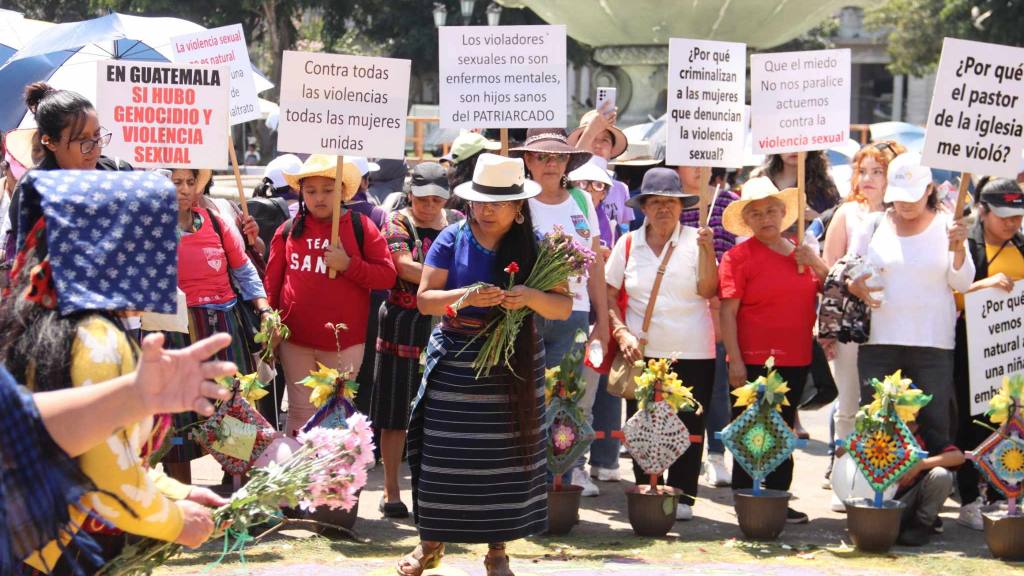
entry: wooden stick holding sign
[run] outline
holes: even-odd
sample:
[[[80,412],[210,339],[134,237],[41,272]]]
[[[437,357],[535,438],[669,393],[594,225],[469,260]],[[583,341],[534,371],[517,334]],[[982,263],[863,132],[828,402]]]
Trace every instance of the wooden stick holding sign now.
[[[806,163],[807,151],[799,151],[798,155],[797,178],[798,198],[797,239],[797,245],[799,246],[803,244],[805,229],[806,195],[806,187],[805,183],[806,169]],[[798,265],[798,273],[802,274],[804,271],[804,265]]]
[[[708,195],[708,186],[711,179],[712,168],[707,166],[703,166],[699,168],[699,211],[698,230],[706,224],[710,210]],[[707,249],[704,245],[700,245],[699,252],[698,283],[702,282],[711,273],[706,263]]]
[[[508,128],[499,128],[500,137],[500,141],[501,147],[500,151],[501,155],[507,157],[509,149]]]
[[[232,134],[229,128],[228,137],[229,156],[233,171],[239,197],[239,201],[240,207],[245,219],[248,219],[249,213],[247,205],[247,199],[244,191],[236,152]]]
[[[333,247],[340,246],[339,234],[342,199],[342,192],[344,155],[337,155],[334,184],[332,208],[332,221],[330,245]],[[330,279],[334,279],[337,275],[337,271],[330,267],[328,273]]]
[[[972,176],[972,174],[968,172],[962,172],[960,180],[958,194],[953,216],[954,222],[958,222],[962,217],[966,203],[966,199]],[[954,242],[950,242],[949,251],[955,251],[958,247]]]

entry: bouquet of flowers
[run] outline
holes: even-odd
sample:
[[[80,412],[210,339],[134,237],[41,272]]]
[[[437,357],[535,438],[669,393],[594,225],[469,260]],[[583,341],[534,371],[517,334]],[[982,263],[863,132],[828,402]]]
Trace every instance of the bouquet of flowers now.
[[[328,367],[318,362],[318,370],[310,371],[309,375],[298,383],[311,389],[310,402],[318,411],[302,426],[305,432],[317,427],[337,428],[345,426],[345,421],[357,412],[353,403],[359,387],[351,370],[344,371]],[[324,326],[334,331],[337,346],[340,354],[340,332],[347,328],[342,324],[335,325],[328,323]]]
[[[523,283],[526,287],[547,292],[567,282],[569,278],[584,274],[593,262],[596,255],[589,249],[577,243],[561,226],[555,226],[552,232],[544,236],[538,243],[537,259],[529,275]],[[531,311],[525,307],[515,310],[500,309],[501,314],[486,327],[487,337],[479,354],[473,362],[478,377],[489,374],[491,369],[501,364],[512,370],[510,359],[514,353],[515,339],[525,319]],[[458,308],[470,293],[483,285],[473,285],[455,305],[446,308],[446,316],[456,317]],[[515,276],[519,271],[519,263],[512,261],[504,271],[510,275],[508,290],[515,286]]]
[[[656,393],[660,392],[661,400],[667,402],[674,412],[685,411],[698,411],[702,408],[693,395],[691,387],[686,387],[675,372],[670,370],[671,362],[667,359],[650,359],[640,376],[635,377],[636,386],[635,395],[640,410],[651,410],[656,399]]]
[[[868,405],[861,408],[856,417],[856,431],[861,432],[870,428],[888,425],[894,416],[904,423],[908,423],[914,421],[919,410],[931,401],[932,397],[913,385],[912,380],[903,377],[900,369],[880,381],[874,377],[869,383],[874,389],[873,401]]]
[[[234,390],[237,385],[240,394],[249,404],[255,406],[258,401],[267,395],[266,384],[259,379],[258,373],[253,373],[246,375],[238,374],[228,377],[222,377],[215,380],[220,386],[228,390]]]
[[[369,423],[364,415],[356,414],[349,419],[345,429],[315,428],[298,436],[301,447],[282,463],[271,462],[267,467],[252,470],[247,484],[233,495],[228,504],[215,510],[213,516],[217,533],[227,539],[234,535],[238,540],[232,549],[238,549],[248,539],[247,530],[276,516],[283,503],[309,511],[322,507],[350,510],[356,501],[356,493],[366,484],[366,468],[374,459],[372,433]],[[119,556],[106,565],[100,572],[103,576],[131,576],[148,574],[181,551],[182,545],[151,539],[145,539],[139,542],[127,545]],[[230,549],[226,540],[225,550]]]
[[[760,401],[772,405],[777,412],[781,412],[781,407],[790,405],[785,394],[790,391],[788,384],[774,369],[774,357],[769,357],[765,364],[768,371],[767,376],[760,376],[753,381],[748,382],[732,391],[732,395],[737,397],[734,406],[739,407],[748,407]]]

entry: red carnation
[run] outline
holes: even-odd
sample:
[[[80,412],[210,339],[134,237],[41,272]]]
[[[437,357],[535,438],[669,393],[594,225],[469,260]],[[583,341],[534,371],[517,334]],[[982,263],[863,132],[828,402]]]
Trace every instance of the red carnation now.
[[[329,322],[325,323],[325,328],[329,330],[335,330],[335,327],[333,323]]]
[[[457,314],[456,310],[450,305],[446,305],[445,310],[445,316],[449,318],[454,318],[458,315]]]
[[[517,262],[513,261],[503,270],[509,274],[514,274],[519,272],[520,270],[519,266]]]

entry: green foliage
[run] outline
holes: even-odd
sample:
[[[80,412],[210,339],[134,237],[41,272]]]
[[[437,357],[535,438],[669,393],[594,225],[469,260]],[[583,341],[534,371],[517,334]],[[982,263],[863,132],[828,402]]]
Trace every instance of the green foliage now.
[[[891,60],[889,68],[894,74],[924,75],[934,70],[940,57],[943,37],[950,37],[1015,46],[1020,46],[1024,40],[1024,3],[1001,0],[887,0],[879,5],[866,10],[865,24],[869,29],[889,31],[888,43]]]

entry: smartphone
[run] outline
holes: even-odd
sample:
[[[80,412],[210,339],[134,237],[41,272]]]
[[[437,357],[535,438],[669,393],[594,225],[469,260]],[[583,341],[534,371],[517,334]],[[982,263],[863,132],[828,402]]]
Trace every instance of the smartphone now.
[[[617,89],[614,87],[597,87],[596,92],[596,103],[595,107],[598,112],[607,117],[616,110],[616,95]]]

